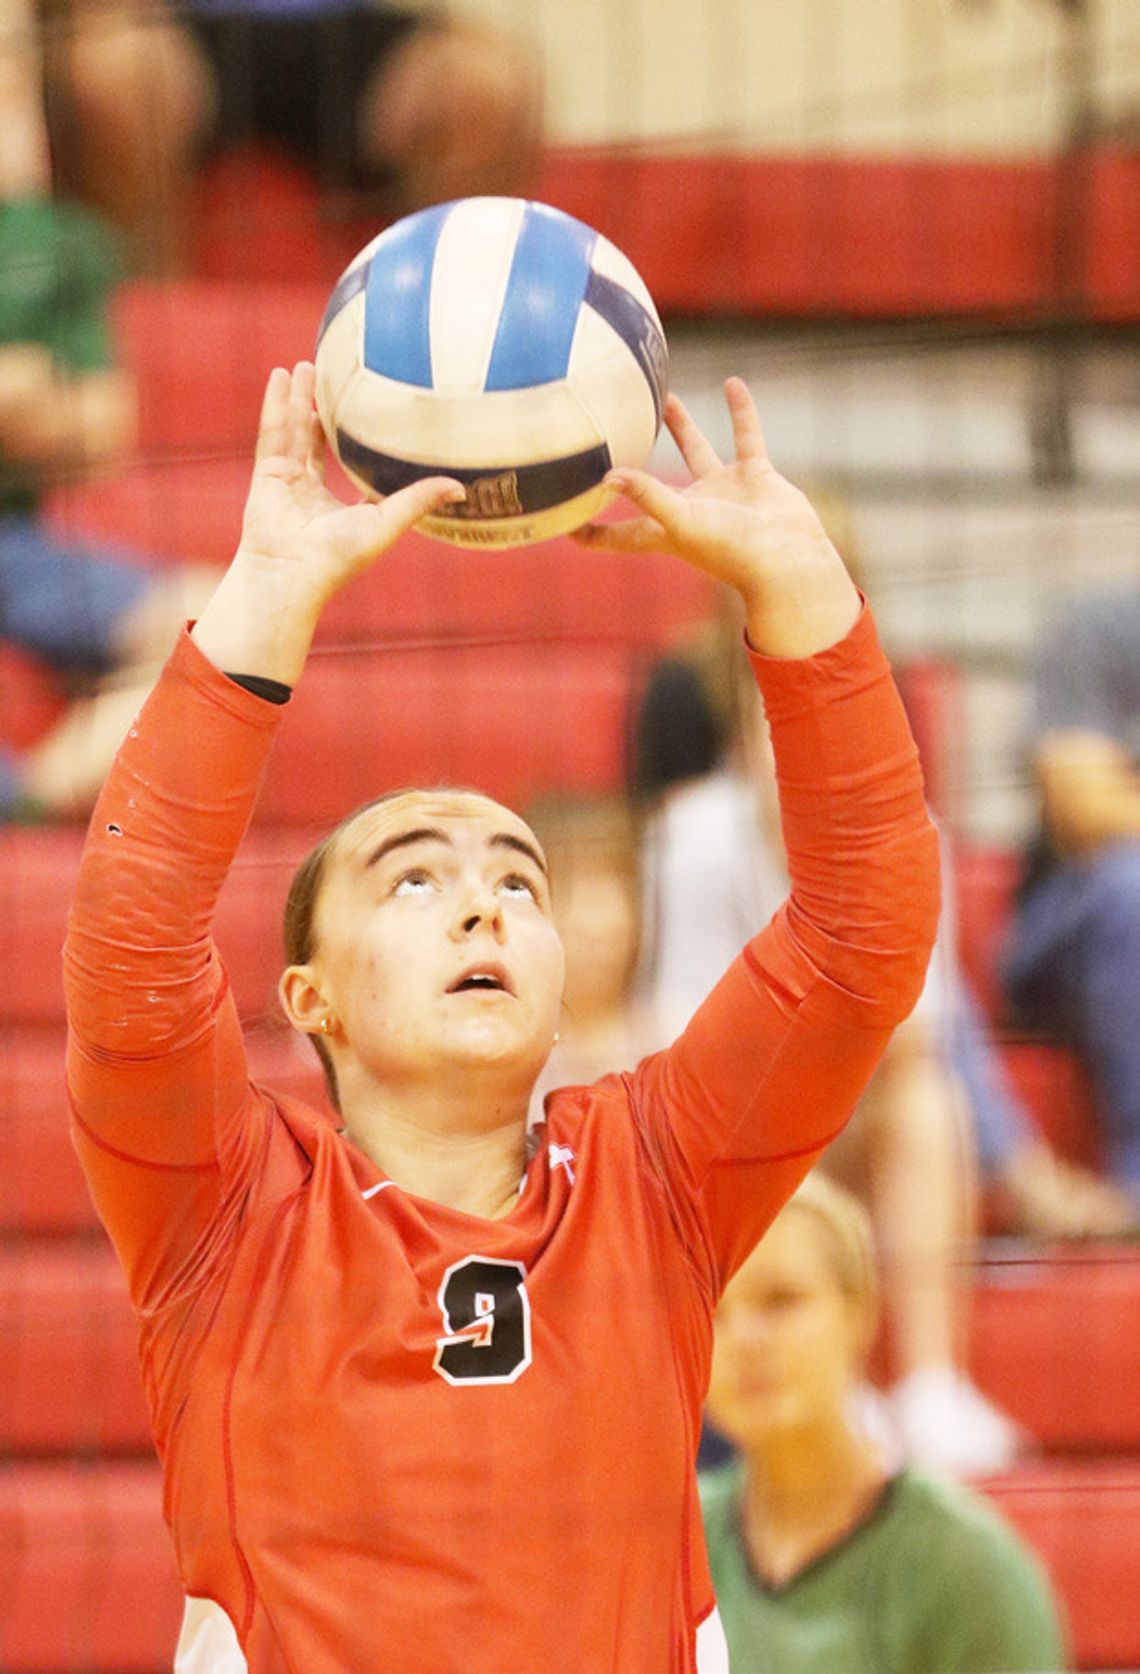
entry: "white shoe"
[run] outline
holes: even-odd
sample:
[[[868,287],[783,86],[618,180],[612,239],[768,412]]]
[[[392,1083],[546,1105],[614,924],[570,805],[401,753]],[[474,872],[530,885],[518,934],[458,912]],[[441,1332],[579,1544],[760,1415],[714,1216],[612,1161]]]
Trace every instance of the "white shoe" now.
[[[984,1475],[1001,1471],[1012,1466],[1029,1439],[1016,1423],[994,1406],[963,1373],[952,1367],[928,1367],[910,1375],[893,1389],[889,1399],[898,1434],[909,1462],[954,1476]]]

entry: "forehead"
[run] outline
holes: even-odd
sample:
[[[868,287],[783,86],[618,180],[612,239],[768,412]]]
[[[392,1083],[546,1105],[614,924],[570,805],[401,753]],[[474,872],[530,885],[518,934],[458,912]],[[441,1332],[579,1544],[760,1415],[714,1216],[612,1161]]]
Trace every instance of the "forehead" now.
[[[488,842],[497,835],[506,835],[520,839],[542,854],[541,848],[526,822],[505,806],[477,792],[409,790],[398,794],[362,811],[339,833],[334,846],[334,859],[365,864],[379,846],[393,838],[421,830],[438,830],[454,841]]]

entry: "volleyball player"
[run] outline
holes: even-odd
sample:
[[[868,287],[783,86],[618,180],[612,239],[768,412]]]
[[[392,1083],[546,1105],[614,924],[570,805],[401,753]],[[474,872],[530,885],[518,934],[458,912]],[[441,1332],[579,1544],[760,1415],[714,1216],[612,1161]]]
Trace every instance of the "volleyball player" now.
[[[937,855],[914,749],[868,613],[808,504],[769,464],[751,396],[737,379],[726,384],[737,458],[724,466],[675,398],[666,418],[695,479],[683,493],[624,470],[613,477],[640,515],[584,538],[620,549],[666,548],[739,589],[775,742],[792,889],[783,909],[743,952],[678,1041],[631,1072],[550,1094],[543,1123],[527,1129],[528,1096],[555,1037],[563,968],[542,852],[518,816],[476,792],[403,791],[351,816],[301,870],[291,901],[282,1004],[293,1025],[321,1044],[343,1125],[249,1082],[235,1006],[209,932],[215,898],[251,812],[272,735],[327,598],[458,485],[431,479],[374,506],[343,507],[324,490],[309,365],[270,378],[241,540],[233,563],[132,728],[92,819],[66,950],[75,1141],[138,1309],[144,1379],[165,1476],[165,1504],[187,1602],[179,1669],[496,1674],[509,1670],[701,1674],[727,1667],[701,1534],[693,1468],[718,1294],[846,1117],[921,982],[937,916]]]

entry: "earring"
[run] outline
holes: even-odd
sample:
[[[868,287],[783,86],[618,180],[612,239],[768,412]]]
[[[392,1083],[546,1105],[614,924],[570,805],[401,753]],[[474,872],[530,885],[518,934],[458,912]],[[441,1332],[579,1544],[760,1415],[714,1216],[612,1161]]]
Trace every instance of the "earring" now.
[[[326,1036],[331,1034],[335,1025],[333,1017],[329,1014],[325,1014],[322,1018],[320,1024],[320,1032]]]
[[[553,1038],[554,1045],[560,1041],[561,1036],[559,1031],[555,1031]]]

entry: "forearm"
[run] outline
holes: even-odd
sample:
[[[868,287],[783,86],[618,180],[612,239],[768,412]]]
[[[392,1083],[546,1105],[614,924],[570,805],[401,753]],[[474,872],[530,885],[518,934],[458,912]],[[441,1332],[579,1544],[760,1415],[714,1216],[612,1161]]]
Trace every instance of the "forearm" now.
[[[792,887],[787,923],[813,964],[857,1001],[864,1021],[889,1028],[906,1017],[920,992],[937,926],[939,898],[938,838],[927,813],[918,758],[901,703],[868,612],[843,639],[813,657],[796,662],[753,656],[770,723],[777,766],[782,823]]]
[[[210,927],[216,899],[251,813],[280,710],[248,693],[207,665],[188,640],[183,640],[125,741],[92,816],[69,923],[65,955],[65,978],[71,1027],[88,1050],[116,1057],[146,1057],[180,1050],[209,1028],[224,978],[212,949]]]
[[[28,0],[0,0],[0,108],[4,113],[4,143],[0,150],[0,198],[9,199],[51,192],[51,157],[44,110],[42,58],[35,10]]]
[[[745,605],[747,638],[753,649],[770,658],[808,658],[838,643],[850,632],[860,614],[861,598],[839,555],[824,532],[811,506],[804,500],[803,525],[795,529],[786,542],[774,543],[766,552],[763,566],[757,566],[754,580],[745,581],[741,587]]]
[[[288,590],[277,572],[239,553],[227,570],[192,630],[192,638],[199,651],[220,671],[260,676],[294,686],[302,673],[317,625],[323,601],[304,584]]]

